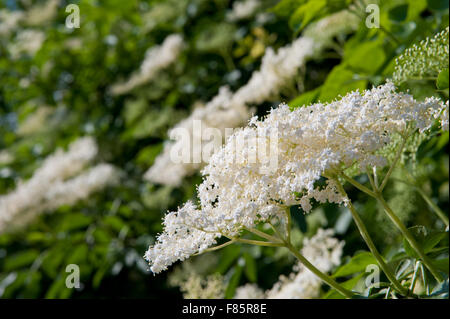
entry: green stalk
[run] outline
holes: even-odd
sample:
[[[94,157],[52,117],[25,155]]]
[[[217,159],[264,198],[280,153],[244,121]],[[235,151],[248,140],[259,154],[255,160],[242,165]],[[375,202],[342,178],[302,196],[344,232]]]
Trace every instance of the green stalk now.
[[[447,216],[445,214],[432,200],[423,190],[420,186],[418,186],[412,182],[405,181],[401,179],[395,178],[394,180],[405,184],[411,187],[419,193],[427,204],[429,205],[431,209],[444,223],[448,228],[449,226],[449,220]],[[412,177],[409,178],[412,179]]]
[[[398,217],[389,206],[381,194],[382,193],[377,193],[376,199],[381,203],[386,213],[391,220],[397,227],[401,232],[406,239],[419,256],[425,265],[439,282],[443,281],[443,277],[441,275],[432,263],[430,259],[426,255],[420,246],[416,241],[413,236],[410,232]]]
[[[344,296],[348,298],[352,298],[354,295],[352,292],[346,289],[339,284],[333,279],[327,275],[322,272],[314,266],[302,255],[299,252],[291,243],[285,242],[286,246],[293,255],[307,268],[318,277],[330,286],[336,290]]]
[[[278,238],[272,236],[267,234],[263,235],[263,232],[257,231],[258,235],[262,237],[266,237],[266,235],[273,238],[276,242],[267,242],[256,240],[251,240],[239,238],[230,238],[230,241],[256,245],[262,246],[277,247],[284,247],[288,248],[293,255],[307,268],[318,277],[322,280],[347,298],[351,298],[354,294],[350,291],[344,288],[340,285],[334,280],[330,277],[322,272],[310,263],[305,257],[301,255],[298,251],[291,243],[286,240],[277,232]],[[256,234],[254,229],[251,230]],[[290,228],[288,232],[289,234]],[[227,244],[231,242],[227,242]]]
[[[404,295],[408,295],[408,290],[400,284],[386,263],[381,255],[378,251],[369,234],[362,220],[354,207],[352,203],[349,198],[348,206],[357,227],[362,237],[366,243],[369,249],[383,271],[386,275],[397,291]],[[339,181],[335,179],[339,192],[348,198],[348,197],[343,187]]]
[[[413,187],[417,190],[417,191],[427,203],[430,207],[438,216],[444,223],[448,228],[449,226],[449,220],[447,216],[445,214],[431,199],[420,187],[416,186]]]

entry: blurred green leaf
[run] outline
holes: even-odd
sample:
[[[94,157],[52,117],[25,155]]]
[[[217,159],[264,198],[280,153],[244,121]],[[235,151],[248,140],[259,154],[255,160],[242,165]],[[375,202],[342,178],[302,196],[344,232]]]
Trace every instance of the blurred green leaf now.
[[[446,68],[439,73],[436,83],[437,88],[441,90],[448,89],[449,87],[449,68]]]
[[[370,252],[361,252],[352,257],[348,263],[339,267],[332,276],[335,277],[342,277],[361,272],[365,272],[367,266],[373,264],[377,265],[377,261]]]

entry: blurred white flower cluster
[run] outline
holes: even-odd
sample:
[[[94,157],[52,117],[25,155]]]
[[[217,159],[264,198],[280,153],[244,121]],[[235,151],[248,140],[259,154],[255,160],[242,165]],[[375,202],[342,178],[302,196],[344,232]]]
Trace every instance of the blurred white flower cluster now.
[[[325,18],[319,20],[306,27],[303,33],[303,36],[312,38],[318,43],[317,50],[319,55],[322,47],[333,46],[333,42],[337,37],[340,41],[348,34],[356,30],[361,20],[354,14],[347,10],[343,10],[330,15]]]
[[[308,30],[308,36],[300,37],[290,44],[281,48],[276,52],[271,48],[267,48],[263,57],[260,70],[253,73],[248,83],[232,94],[227,87],[222,87],[217,95],[202,108],[196,108],[190,116],[173,128],[186,128],[189,132],[189,139],[194,142],[193,122],[197,120],[202,121],[202,135],[208,128],[217,128],[222,131],[226,128],[234,128],[242,126],[250,118],[252,111],[246,106],[259,104],[265,101],[277,99],[280,92],[288,86],[298,73],[299,68],[305,65],[308,60],[320,54],[329,44],[336,35],[354,30],[358,22],[354,17],[345,11],[343,11],[323,19],[324,21],[312,25]],[[157,157],[153,166],[145,173],[144,178],[151,182],[174,186],[179,186],[185,177],[193,174],[208,162],[195,163],[189,162],[175,163],[171,157],[171,152],[175,149],[182,149],[185,139],[176,141],[167,141],[161,154]],[[192,158],[202,158],[202,154],[196,154],[207,148],[211,141],[201,141],[202,145],[195,145],[191,142],[191,148]]]
[[[48,0],[44,3],[39,5],[32,6],[27,12],[25,20],[25,24],[32,26],[39,26],[48,23],[57,16],[60,0]]]
[[[177,59],[184,45],[182,36],[176,34],[172,34],[165,38],[162,44],[149,48],[145,54],[145,58],[141,65],[139,70],[130,77],[126,82],[114,84],[111,89],[111,92],[116,95],[125,94],[133,89],[146,83],[153,79],[157,75],[159,71],[167,67]]]
[[[40,49],[46,38],[45,33],[41,31],[37,30],[30,29],[26,29],[19,32],[16,36],[14,40],[8,45],[8,49],[13,59],[19,58],[21,54],[26,54],[30,56],[34,56]]]
[[[5,37],[5,36],[9,36],[18,26],[24,15],[22,11],[12,11],[5,9],[1,9],[0,12],[0,36]]]
[[[118,175],[115,168],[107,164],[100,164],[91,168],[86,172],[81,172],[94,158],[97,153],[97,146],[94,140],[88,136],[73,142],[65,153],[61,148],[45,159],[41,167],[36,170],[31,178],[18,184],[15,190],[8,194],[0,197],[0,233],[18,227],[25,225],[37,215],[45,211],[53,210],[62,205],[71,205],[79,200],[87,198],[90,194],[101,189],[106,186],[117,181]]]
[[[257,0],[241,0],[243,1],[238,1],[233,3],[233,6],[232,11],[227,14],[227,19],[230,21],[237,21],[243,19],[245,19],[251,17],[260,6],[261,5],[261,1]]]
[[[202,159],[204,156],[203,150],[212,149],[220,147],[223,142],[223,136],[225,136],[225,129],[237,127],[242,125],[247,121],[250,116],[250,111],[245,104],[237,100],[233,99],[233,94],[228,87],[222,87],[219,91],[218,95],[205,105],[195,108],[189,117],[183,120],[169,131],[169,137],[173,139],[176,132],[184,128],[192,142],[190,145],[191,159],[196,158]],[[179,186],[183,178],[192,174],[205,165],[204,161],[196,161],[192,160],[175,163],[172,157],[173,151],[186,147],[184,138],[179,140],[166,142],[163,151],[156,159],[152,167],[145,173],[144,178],[152,182],[170,186]],[[214,128],[219,130],[221,135],[220,141],[220,145],[215,145],[214,140],[202,140],[203,136],[206,136],[208,128]],[[194,129],[196,123],[201,123],[200,129]],[[194,145],[195,141],[199,141],[201,145]]]
[[[28,10],[16,11],[5,9],[0,9],[0,36],[7,38],[14,34],[14,37],[8,42],[7,47],[12,59],[18,59],[21,55],[25,54],[29,56],[34,56],[41,48],[46,38],[45,33],[39,30],[31,28],[41,26],[51,22],[57,16],[60,0],[48,0],[46,3],[31,6]]]
[[[34,5],[27,10],[16,10],[12,11],[7,9],[0,9],[0,36],[8,36],[19,28],[20,24],[23,24],[27,26],[40,26],[50,22],[55,18],[58,12],[58,7],[61,0],[49,0],[43,4]]]
[[[277,283],[270,289],[265,292],[255,284],[247,284],[236,289],[234,299],[309,299],[319,297],[321,287],[323,282],[299,262],[294,268],[293,272],[287,277],[282,275]],[[331,229],[324,230],[319,228],[317,232],[313,237],[305,239],[300,253],[317,268],[324,273],[328,273],[335,267],[340,266],[344,243],[333,237],[335,232]]]
[[[203,279],[200,275],[194,272],[189,274],[188,278],[186,280],[179,283],[180,290],[183,294],[183,299],[224,299],[225,285],[223,279],[219,274],[211,275]]]
[[[189,201],[177,211],[168,213],[164,220],[164,231],[159,236],[154,246],[150,247],[145,256],[156,274],[178,260],[183,260],[194,254],[203,252],[215,243],[217,238],[223,235],[232,238],[238,237],[244,228],[253,228],[256,224],[274,219],[284,219],[285,207],[299,204],[305,212],[311,211],[311,199],[321,203],[329,202],[345,205],[348,199],[339,193],[333,179],[328,179],[322,185],[318,183],[321,178],[356,166],[361,171],[375,167],[382,168],[388,164],[388,159],[380,153],[389,146],[393,137],[410,134],[414,131],[425,132],[442,116],[446,105],[436,97],[428,98],[423,102],[416,101],[411,95],[395,92],[395,86],[390,83],[362,92],[351,92],[341,99],[327,104],[318,103],[293,110],[283,104],[273,110],[261,121],[252,118],[249,126],[239,130],[227,140],[226,144],[210,158],[209,164],[203,170],[203,182],[198,188],[199,206]],[[253,162],[247,161],[254,153],[252,140],[256,137],[266,138],[266,143],[271,143],[273,129],[277,131],[277,168],[269,172],[260,169],[267,164],[257,159]],[[244,145],[237,155],[236,144]]]

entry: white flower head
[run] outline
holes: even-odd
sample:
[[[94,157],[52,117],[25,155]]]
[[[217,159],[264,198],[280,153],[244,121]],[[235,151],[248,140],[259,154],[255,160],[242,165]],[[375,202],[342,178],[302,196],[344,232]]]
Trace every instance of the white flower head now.
[[[253,126],[241,129],[229,138],[224,146],[210,158],[209,164],[202,170],[203,182],[198,188],[199,205],[189,202],[178,210],[167,215],[164,222],[165,229],[154,246],[149,248],[146,256],[153,272],[159,272],[177,260],[184,260],[193,254],[201,252],[216,242],[216,238],[224,235],[230,238],[237,237],[244,228],[252,228],[257,224],[273,218],[283,220],[285,207],[300,205],[306,213],[312,208],[311,200],[345,205],[348,199],[339,192],[333,179],[328,179],[321,185],[320,181],[336,172],[357,166],[362,171],[374,167],[383,168],[389,161],[380,153],[390,142],[392,136],[403,135],[414,130],[425,132],[435,123],[435,114],[441,114],[446,106],[437,98],[428,98],[423,102],[416,101],[411,95],[396,92],[392,82],[381,86],[362,92],[351,92],[339,100],[326,104],[318,103],[291,111],[285,103],[274,109],[261,121],[252,121]],[[277,129],[277,168],[269,172],[260,169],[264,164],[256,157],[256,162],[247,161],[255,150],[249,142],[254,136],[267,136],[267,132]],[[240,143],[245,146],[237,152],[236,143]]]

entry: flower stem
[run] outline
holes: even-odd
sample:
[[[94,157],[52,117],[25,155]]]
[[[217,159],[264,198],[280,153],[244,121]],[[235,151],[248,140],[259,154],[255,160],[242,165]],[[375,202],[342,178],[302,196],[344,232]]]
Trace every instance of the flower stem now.
[[[322,272],[314,266],[301,254],[299,252],[291,243],[287,242],[286,241],[286,246],[293,255],[307,268],[318,277],[330,286],[346,297],[351,299],[354,295],[352,292],[346,289],[339,284],[333,279],[327,275]]]
[[[358,213],[349,198],[348,206],[357,227],[362,237],[366,243],[369,249],[383,271],[386,275],[397,291],[404,295],[408,295],[408,290],[400,284],[386,263],[381,255],[378,251],[369,234],[363,222]],[[339,181],[335,179],[338,189],[344,196],[348,197],[343,187]]]
[[[381,193],[377,193],[376,199],[380,202],[384,209],[384,210],[388,216],[401,232],[406,239],[419,256],[425,265],[439,282],[443,281],[443,278],[432,263],[430,259],[426,255],[420,246],[416,241],[411,233],[402,222],[389,206],[383,197]]]
[[[414,186],[414,187],[417,191],[427,203],[431,208],[438,216],[444,223],[448,228],[449,226],[449,220],[447,216],[445,214],[432,200],[419,186]]]
[[[256,245],[260,246],[275,247],[284,247],[284,244],[280,242],[269,242],[257,240],[252,240],[240,238],[235,238],[234,240],[237,242],[248,244]]]
[[[258,236],[266,239],[272,242],[276,242],[281,243],[281,241],[277,238],[266,233],[258,230],[255,228],[248,228],[246,227],[245,229],[250,232]]]
[[[425,192],[421,187],[412,182],[405,181],[401,179],[395,178],[394,180],[405,184],[411,187],[415,190],[421,195],[424,200],[436,214],[442,220],[446,226],[447,227],[449,227],[449,220],[445,213],[441,210]]]
[[[382,182],[382,183],[378,189],[379,192],[382,192],[388,181],[396,165],[400,158],[407,141],[407,137],[405,138],[403,138],[401,145],[397,151],[397,152],[393,161],[389,169]]]

